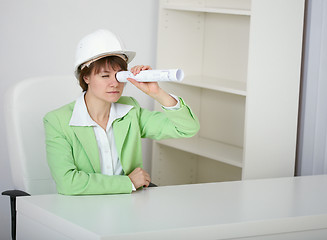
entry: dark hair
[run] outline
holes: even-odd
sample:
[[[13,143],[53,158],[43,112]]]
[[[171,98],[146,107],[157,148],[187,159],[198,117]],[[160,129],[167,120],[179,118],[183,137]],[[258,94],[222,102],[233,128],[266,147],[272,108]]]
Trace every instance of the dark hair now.
[[[116,56],[108,56],[103,58],[102,58],[92,63],[91,63],[89,67],[86,67],[81,70],[80,69],[79,79],[79,83],[83,91],[87,91],[88,87],[88,85],[84,80],[84,76],[88,76],[92,73],[96,74],[99,73],[101,69],[106,68],[110,65],[115,71],[127,71],[127,62],[120,57]]]

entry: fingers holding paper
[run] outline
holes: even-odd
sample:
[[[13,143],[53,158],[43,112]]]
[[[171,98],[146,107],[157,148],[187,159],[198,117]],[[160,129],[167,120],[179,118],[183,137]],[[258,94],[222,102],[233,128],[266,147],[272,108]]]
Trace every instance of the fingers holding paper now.
[[[166,107],[176,106],[177,102],[177,101],[159,86],[157,82],[139,82],[132,78],[127,78],[127,80],[137,87],[139,89],[154,99],[162,105]],[[130,71],[134,76],[140,73],[142,71],[149,70],[153,69],[149,66],[143,65],[138,65],[133,67]]]
[[[150,66],[146,65],[137,65],[133,67],[132,67],[130,71],[132,73],[135,75],[136,75],[142,71],[145,70],[152,70],[152,68]]]
[[[160,88],[157,82],[139,82],[137,81],[133,78],[128,78],[126,79],[146,94],[154,98],[159,92],[160,90]],[[138,65],[131,68],[130,72],[135,76],[141,72],[141,71],[148,70],[152,70],[152,68],[150,66],[146,65]]]

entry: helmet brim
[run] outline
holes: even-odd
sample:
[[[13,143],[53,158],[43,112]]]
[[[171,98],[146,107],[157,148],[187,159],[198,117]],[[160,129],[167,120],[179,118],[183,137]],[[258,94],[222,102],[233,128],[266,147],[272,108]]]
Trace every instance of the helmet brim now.
[[[92,57],[92,58],[86,60],[85,62],[81,63],[75,67],[74,72],[75,77],[78,79],[79,79],[80,69],[81,65],[82,65],[87,62],[92,60],[93,59],[99,60],[100,59],[108,56],[123,55],[127,57],[127,59],[126,61],[128,65],[135,57],[137,52],[125,50],[123,51],[115,51],[103,53],[100,54]]]

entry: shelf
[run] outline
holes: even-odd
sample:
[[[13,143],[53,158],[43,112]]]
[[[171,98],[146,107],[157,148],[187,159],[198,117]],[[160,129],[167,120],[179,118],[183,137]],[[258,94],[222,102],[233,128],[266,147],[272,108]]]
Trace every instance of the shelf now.
[[[170,147],[191,153],[208,158],[225,163],[231,165],[242,168],[242,155],[243,153],[242,148],[237,147],[219,142],[214,141],[207,139],[193,137],[195,138],[176,139],[172,139],[157,141],[155,143]]]
[[[301,0],[286,4],[282,1],[278,1],[226,0],[160,0],[158,15],[157,57],[156,68],[161,69],[179,68],[186,72],[182,82],[166,82],[162,83],[164,89],[183,98],[201,122],[201,129],[195,138],[154,141],[152,166],[153,174],[157,180],[166,183],[165,179],[169,179],[169,184],[208,181],[216,181],[216,175],[221,179],[247,179],[284,176],[292,175],[294,166],[294,146],[296,146],[296,124],[295,120],[297,115],[301,64],[303,25],[305,1]],[[155,102],[156,110],[161,111],[161,105]],[[278,118],[278,112],[282,112],[284,118]],[[269,138],[263,138],[259,136],[269,136]],[[281,94],[275,94],[277,89]],[[287,101],[288,97],[294,100]]]
[[[199,7],[197,6],[186,6],[170,5],[166,5],[168,4],[162,6],[164,7],[162,8],[171,10],[188,11],[198,12],[211,13],[217,13],[235,15],[242,15],[249,16],[251,15],[251,11],[250,10],[236,9],[218,8]]]
[[[245,82],[223,79],[211,77],[201,76],[188,76],[190,77],[185,77],[183,81],[182,82],[178,82],[176,83],[182,84],[209,89],[223,92],[230,93],[243,96],[246,96],[246,84]]]

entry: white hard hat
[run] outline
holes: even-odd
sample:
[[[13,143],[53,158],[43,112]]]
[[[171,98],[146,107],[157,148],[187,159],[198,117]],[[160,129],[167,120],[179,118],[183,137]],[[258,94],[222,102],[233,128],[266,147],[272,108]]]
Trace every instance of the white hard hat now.
[[[75,59],[74,70],[75,76],[78,80],[79,77],[80,67],[83,63],[87,66],[93,62],[103,57],[113,55],[117,55],[125,59],[127,63],[133,60],[136,54],[134,51],[130,51],[125,49],[123,42],[119,39],[117,35],[108,30],[100,29],[82,38],[79,42],[77,46]]]

